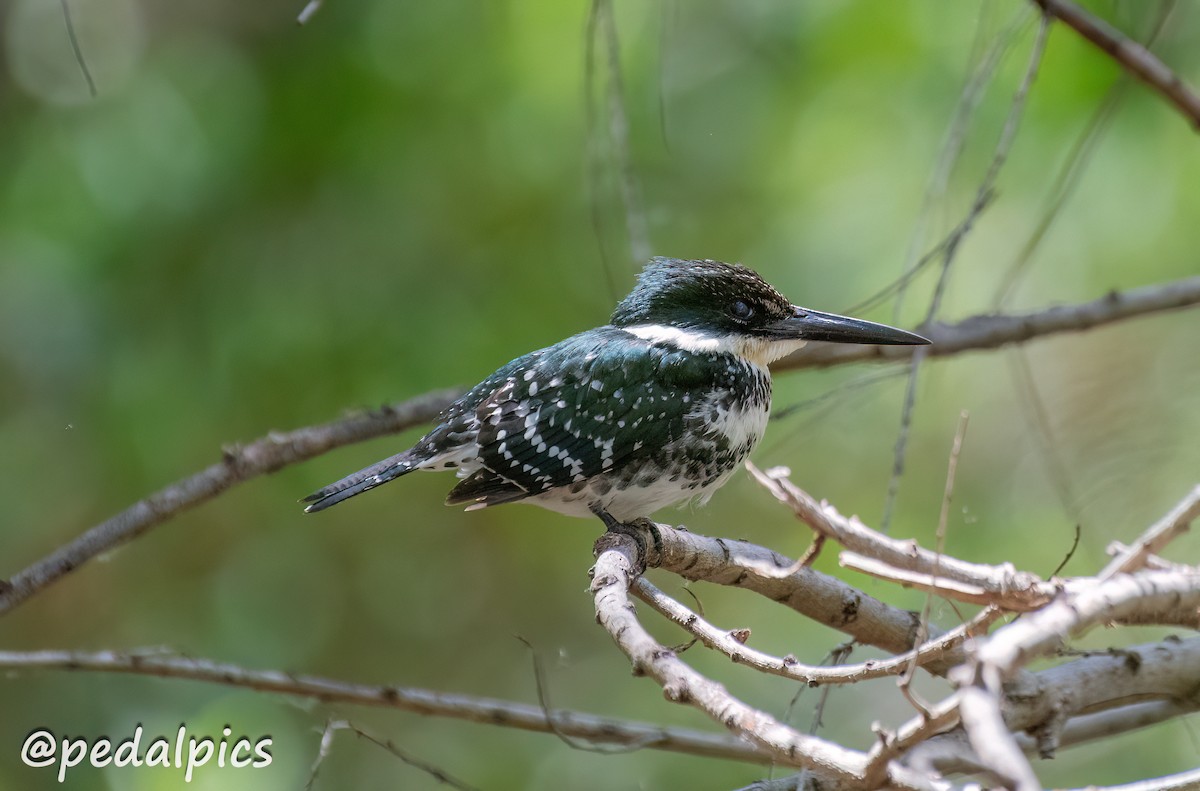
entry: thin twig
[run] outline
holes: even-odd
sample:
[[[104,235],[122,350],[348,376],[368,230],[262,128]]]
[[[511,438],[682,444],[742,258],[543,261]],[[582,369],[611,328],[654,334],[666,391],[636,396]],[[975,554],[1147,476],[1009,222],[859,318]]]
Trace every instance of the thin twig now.
[[[612,0],[603,0],[606,12],[603,16],[608,70],[609,74],[608,80],[609,134],[614,148],[632,263],[639,264],[648,260],[651,253],[645,216],[632,163],[629,135],[629,123],[626,115],[619,42]]]
[[[1058,18],[1112,58],[1124,69],[1149,86],[1176,107],[1193,126],[1200,130],[1200,97],[1154,54],[1105,22],[1069,0],[1033,0],[1048,15]]]
[[[708,537],[662,524],[655,524],[663,552],[653,565],[691,580],[738,587],[749,590],[841,632],[861,643],[893,653],[906,652],[914,647],[915,624],[911,613],[889,605],[838,579],[808,567],[799,567],[789,576],[779,576],[778,571],[797,566],[792,560],[768,549],[743,541]],[[951,649],[945,655],[930,658],[926,666],[930,672],[941,675],[964,658]]]
[[[898,279],[873,296],[844,312],[851,315],[874,306],[894,293],[897,297],[893,312],[894,321],[899,321],[907,288],[914,278],[940,256],[949,240],[961,233],[956,227],[936,246],[914,262],[919,245],[923,244],[928,217],[933,203],[944,195],[951,175],[958,163],[967,138],[967,131],[994,73],[1008,55],[1027,14],[1018,14],[1005,30],[998,35],[964,84],[940,148],[936,162],[925,191],[906,255],[903,273]],[[972,49],[972,62],[984,40],[986,15],[980,12]]]
[[[322,5],[322,0],[309,0],[298,16],[297,19],[297,24],[302,25],[306,24],[320,9]]]
[[[94,99],[99,95],[94,81],[77,37],[68,0],[60,0],[69,41],[76,61],[87,84],[90,96]]]
[[[902,654],[884,659],[874,659],[850,665],[841,664],[827,665],[828,659],[820,665],[804,664],[791,655],[778,657],[748,646],[742,636],[746,630],[725,630],[714,625],[659,589],[643,577],[639,577],[632,586],[632,592],[657,612],[683,628],[707,647],[725,654],[732,661],[770,674],[794,679],[803,683],[806,687],[849,684],[871,679],[896,675],[912,665],[921,666],[937,659],[943,659],[967,639],[1003,615],[999,608],[987,608],[959,627]]]
[[[998,311],[1005,306],[1045,236],[1074,192],[1101,139],[1108,129],[1118,107],[1125,96],[1132,79],[1129,72],[1123,70],[1106,93],[1104,98],[1072,145],[1063,164],[1059,169],[1049,193],[1047,204],[1035,228],[1004,274],[993,302],[993,309]],[[1148,48],[1159,38],[1177,4],[1177,0],[1170,0],[1161,5],[1159,13],[1146,36],[1144,46]]]
[[[1098,575],[1101,580],[1107,579],[1118,573],[1135,571],[1146,565],[1147,558],[1158,553],[1171,541],[1190,527],[1190,523],[1200,517],[1200,485],[1197,485],[1160,520],[1146,530],[1132,546],[1112,560]]]
[[[416,758],[397,747],[391,739],[379,737],[346,720],[341,720],[331,724],[335,730],[353,731],[355,735],[387,751],[411,767],[427,774],[440,784],[449,786],[460,791],[478,791],[475,787],[457,779],[442,768]],[[321,741],[324,742],[324,734]]]
[[[940,560],[944,551],[949,511],[954,490],[957,466],[969,420],[969,413],[964,409],[960,415],[947,466],[947,472],[943,499],[936,534],[936,561],[932,575],[934,579],[940,576]],[[911,685],[917,666],[915,654],[909,665],[898,680],[899,688],[912,705],[920,711],[928,714],[928,707],[916,697]],[[917,642],[925,643],[933,599],[932,591],[926,597],[919,624]]]
[[[308,779],[305,785],[305,791],[311,791],[315,784],[320,768],[330,753],[334,736],[338,727],[343,721],[330,719],[323,728],[317,754],[311,767]]]
[[[1015,93],[990,163],[964,221],[960,226],[961,232],[949,239],[944,252],[941,270],[926,315],[924,324],[931,324],[938,315],[958,249],[993,196],[995,182],[1007,158],[1022,117],[1027,97],[1035,79],[1044,53],[1049,27],[1048,19],[1043,15],[1024,75]],[[916,397],[916,386],[921,366],[929,353],[929,347],[921,346],[913,352],[909,378],[893,455],[893,466],[880,523],[880,531],[886,534],[889,530],[903,472]]]
[[[1146,780],[1112,786],[1101,786],[1091,785],[1085,788],[1071,790],[1073,791],[1200,791],[1200,769],[1194,769],[1180,773]]]
[[[582,751],[609,754],[632,752],[642,748],[642,743],[632,743],[624,745],[610,745],[596,744],[576,738],[558,728],[555,721],[544,670],[540,657],[533,644],[518,634],[516,638],[529,649],[532,662],[538,700],[553,734],[562,742],[570,748]]]

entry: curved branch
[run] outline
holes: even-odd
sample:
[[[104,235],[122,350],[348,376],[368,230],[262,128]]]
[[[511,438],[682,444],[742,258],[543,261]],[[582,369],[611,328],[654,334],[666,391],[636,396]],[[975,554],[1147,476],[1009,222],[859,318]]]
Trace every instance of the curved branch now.
[[[724,687],[700,674],[678,658],[673,651],[657,642],[638,622],[628,593],[637,573],[639,551],[632,536],[607,532],[596,543],[596,562],[591,589],[594,597],[597,620],[631,661],[635,675],[648,675],[662,687],[664,696],[670,701],[692,705],[732,731],[771,753],[779,764],[808,769],[825,781],[821,787],[853,789],[861,787],[866,766],[865,755],[820,738],[801,733],[764,712],[747,705],[728,693]],[[904,791],[948,787],[932,782],[915,772],[894,766],[889,768],[888,785]]]
[[[1098,575],[1100,579],[1107,579],[1118,573],[1135,571],[1144,566],[1151,557],[1162,550],[1169,542],[1188,529],[1192,521],[1200,518],[1200,485],[1197,485],[1164,517],[1149,528],[1145,532],[1133,545],[1116,556]]]
[[[790,608],[809,618],[853,637],[856,641],[894,653],[908,652],[916,644],[919,621],[919,614],[891,606],[834,577],[796,563],[776,552],[748,542],[721,538],[713,538],[654,523],[661,550],[650,564],[689,580],[745,588]],[[951,647],[941,656],[931,659],[925,668],[941,676],[965,658],[960,647]],[[931,639],[941,637],[941,631],[932,630]]]
[[[560,733],[597,742],[766,764],[773,759],[744,741],[724,735],[611,718],[561,709],[548,710],[520,702],[388,685],[366,685],[324,677],[294,674],[271,670],[254,670],[208,659],[148,653],[54,651],[0,652],[0,668],[13,669],[44,668],[178,678],[308,698],[324,702],[340,702],[402,710],[428,716],[438,716],[543,733]]]
[[[428,393],[398,404],[384,406],[378,410],[356,414],[325,424],[282,433],[272,433],[247,445],[224,448],[221,462],[162,489],[94,527],[17,574],[7,581],[0,580],[0,615],[9,611],[40,590],[74,570],[88,560],[133,539],[182,512],[214,497],[236,484],[316,456],[337,447],[397,432],[430,420],[459,396],[460,390],[446,389]]]
[[[776,657],[747,646],[742,636],[716,627],[682,604],[667,595],[644,578],[639,577],[634,584],[632,592],[660,614],[674,622],[697,638],[707,647],[725,654],[733,662],[746,665],[767,673],[797,680],[811,686],[830,684],[849,684],[903,673],[915,662],[917,666],[923,666],[937,659],[942,659],[948,652],[979,633],[1004,614],[999,608],[987,607],[968,621],[936,639],[925,642],[917,648],[892,657],[845,665],[821,666],[801,663],[792,656]]]
[[[1125,70],[1136,77],[1170,102],[1200,131],[1200,96],[1193,91],[1168,67],[1148,49],[1069,0],[1034,0],[1047,16],[1058,18],[1111,57]]]

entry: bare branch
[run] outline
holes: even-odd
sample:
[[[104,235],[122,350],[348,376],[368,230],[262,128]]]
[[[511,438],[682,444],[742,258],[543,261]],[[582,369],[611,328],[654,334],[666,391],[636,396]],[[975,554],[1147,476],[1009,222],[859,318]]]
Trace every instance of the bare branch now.
[[[1113,559],[1098,575],[1100,579],[1107,579],[1118,573],[1135,571],[1145,566],[1150,557],[1160,552],[1169,542],[1189,528],[1192,521],[1200,517],[1200,485],[1196,485],[1166,516],[1146,530],[1133,546]]]
[[[923,643],[916,649],[888,659],[871,660],[851,665],[811,665],[802,663],[792,656],[776,657],[747,646],[740,631],[721,630],[640,576],[633,584],[632,592],[660,614],[674,622],[696,637],[703,644],[728,656],[733,662],[746,665],[770,674],[796,679],[810,686],[845,684],[899,674],[912,665],[919,666],[944,657],[951,650],[1001,616],[1001,611],[995,608],[987,608],[966,623],[937,639]]]
[[[512,701],[390,685],[367,685],[323,677],[288,673],[274,670],[254,670],[214,660],[152,653],[51,651],[24,652],[0,651],[0,667],[9,670],[43,668],[74,671],[92,671],[185,679],[314,699],[324,702],[340,702],[408,711],[422,715],[443,717],[543,733],[558,732],[594,741],[764,764],[773,761],[768,755],[743,741],[728,736],[605,717],[568,710],[544,711],[541,707]]]
[[[1076,789],[1072,791],[1197,791],[1200,787],[1200,769],[1194,769],[1183,773],[1115,786],[1089,786],[1085,789]]]
[[[958,707],[963,726],[972,747],[984,766],[1003,783],[1003,787],[1012,791],[1042,791],[1042,787],[1029,763],[1006,726],[1001,713],[998,684],[994,691],[981,686],[969,685],[958,692]]]
[[[1157,57],[1145,47],[1127,37],[1104,21],[1092,15],[1070,0],[1032,0],[1049,16],[1058,18],[1112,58],[1124,69],[1146,84],[1174,105],[1196,128],[1200,131],[1200,97]]]
[[[1169,561],[1155,554],[1147,554],[1144,559],[1143,566],[1150,569],[1158,570],[1197,571],[1198,567]],[[1105,549],[1106,554],[1112,557],[1128,552],[1133,552],[1136,548],[1118,541],[1111,541]]]
[[[1162,700],[1134,703],[1100,712],[1072,717],[1062,726],[1057,746],[1063,748],[1111,737],[1200,711],[1200,701],[1194,700]],[[914,747],[905,757],[905,763],[925,772],[936,771],[944,774],[977,772],[985,770],[971,749],[962,730],[955,730],[937,736]],[[1016,738],[1022,750],[1029,755],[1043,754],[1041,739],[1018,731]],[[1015,727],[1009,716],[1009,728]]]
[[[1038,611],[1027,615],[996,632],[978,649],[977,658],[979,662],[993,667],[1005,678],[1033,659],[1056,649],[1064,638],[1096,623],[1119,620],[1138,611],[1175,609],[1194,610],[1200,607],[1200,572],[1186,573],[1170,571],[1143,571],[1088,584],[1072,595],[1056,600]]]
[[[904,577],[905,584],[918,584],[922,574],[926,581],[948,595],[957,590],[965,595],[978,594],[978,603],[993,603],[1011,609],[1027,609],[1050,601],[1058,587],[1028,572],[1019,572],[1009,564],[994,566],[967,562],[921,548],[912,540],[897,540],[870,529],[855,518],[844,518],[831,504],[818,502],[787,479],[785,470],[776,469],[763,472],[748,463],[747,468],[753,477],[779,500],[792,508],[796,516],[818,532],[826,535],[852,552],[843,554],[843,563],[858,568],[881,569],[888,566],[913,573]]]
[[[744,588],[755,592],[854,638],[858,642],[894,653],[909,651],[916,643],[917,614],[890,606],[835,578],[808,567],[799,567],[787,557],[748,542],[708,537],[655,523],[662,553],[651,564],[690,580]],[[943,656],[931,658],[924,668],[940,675],[965,658],[957,648],[948,648]]]
[[[455,778],[443,769],[408,754],[402,750],[389,739],[380,737],[348,721],[342,720],[330,720],[323,731],[318,756],[310,772],[310,778],[305,789],[312,789],[319,768],[331,749],[333,736],[337,730],[348,730],[388,752],[404,763],[429,775],[441,784],[463,791],[478,791],[475,787]]]
[[[91,98],[97,98],[98,92],[95,83],[83,53],[76,33],[68,0],[60,0],[69,42],[78,65],[87,85]]]
[[[916,328],[933,342],[929,347],[851,345],[841,344],[813,343],[774,364],[772,370],[779,371],[803,368],[821,368],[854,362],[894,362],[910,359],[916,349],[927,349],[929,357],[949,356],[967,351],[990,349],[1065,332],[1079,332],[1122,320],[1200,304],[1200,275],[1170,282],[1111,293],[1090,302],[1048,308],[1030,313],[978,315],[953,324],[936,323]]]
[[[0,580],[0,615],[8,612],[34,594],[77,568],[89,559],[131,540],[180,513],[216,496],[234,485],[292,464],[312,458],[336,447],[396,432],[427,421],[451,403],[462,392],[458,390],[439,390],[375,411],[357,414],[333,422],[282,433],[272,433],[245,446],[232,446],[224,449],[222,461],[160,490],[94,527],[17,574],[7,582]]]
[[[936,535],[936,561],[940,561],[944,551],[949,511],[954,490],[958,462],[969,422],[969,412],[962,410],[960,416],[947,465],[947,473],[942,505],[940,510]],[[912,705],[927,714],[925,704],[917,699],[916,694],[910,686],[917,667],[915,654],[913,660],[901,675],[898,683],[902,692]],[[921,614],[917,641],[924,643],[926,639],[932,605],[933,595],[931,591],[927,595]],[[935,562],[933,577],[939,576],[938,567]],[[993,609],[989,607],[984,612]]]
[[[670,701],[692,705],[729,729],[771,753],[779,764],[806,768],[827,782],[830,788],[860,788],[866,756],[818,737],[803,734],[762,711],[752,708],[729,694],[725,688],[698,673],[649,635],[637,620],[629,593],[637,565],[638,549],[632,536],[607,532],[596,543],[597,560],[593,572],[592,592],[595,600],[597,620],[631,661],[635,675],[650,675],[663,689],[664,696]],[[930,781],[898,767],[889,768],[889,784],[898,789],[935,789]]]

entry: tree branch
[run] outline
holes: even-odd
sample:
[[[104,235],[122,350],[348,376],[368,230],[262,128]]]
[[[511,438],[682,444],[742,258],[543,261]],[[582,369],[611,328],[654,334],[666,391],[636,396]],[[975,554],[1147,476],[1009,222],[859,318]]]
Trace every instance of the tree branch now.
[[[75,671],[90,671],[185,679],[314,699],[324,702],[339,702],[402,710],[428,716],[436,716],[545,733],[557,732],[597,742],[766,764],[773,759],[746,742],[728,736],[612,718],[561,709],[552,710],[513,701],[389,685],[367,685],[323,677],[288,673],[274,670],[254,670],[214,660],[152,653],[87,652],[50,650],[29,652],[0,651],[0,668],[11,670],[42,668]]]
[[[912,357],[915,349],[925,349],[929,357],[949,356],[967,351],[990,349],[1065,332],[1079,332],[1126,319],[1200,304],[1200,275],[1165,283],[1111,293],[1090,302],[1048,308],[1024,314],[977,315],[953,324],[936,323],[916,328],[933,342],[929,347],[852,345],[813,343],[774,364],[771,369],[778,371],[805,368],[821,368],[853,362],[903,361]]]
[[[182,512],[216,496],[234,485],[294,463],[312,458],[337,447],[397,432],[430,420],[459,396],[461,390],[447,389],[428,393],[398,404],[385,406],[378,410],[356,414],[328,423],[283,433],[272,433],[245,446],[232,446],[224,449],[222,461],[162,489],[94,527],[17,574],[7,581],[0,580],[0,615],[8,612],[31,596],[94,557],[133,539]]]
[[[856,683],[861,681],[902,674],[914,661],[919,667],[941,658],[987,627],[1004,614],[997,608],[987,608],[965,623],[936,639],[925,642],[916,649],[886,659],[868,660],[861,663],[831,666],[806,664],[798,661],[794,656],[776,657],[745,645],[749,630],[740,630],[746,634],[719,629],[679,602],[667,595],[641,576],[633,583],[633,593],[656,611],[693,635],[707,647],[725,654],[733,662],[746,665],[764,672],[797,680],[809,686]]]
[[[836,578],[797,564],[778,553],[747,542],[721,538],[712,538],[654,523],[661,550],[650,564],[690,580],[744,588],[791,608],[809,618],[853,637],[857,641],[895,654],[911,650],[916,643],[918,615],[886,604]],[[966,658],[957,647],[950,647],[942,656],[931,658],[925,668],[940,675]]]
[[[1200,485],[1196,485],[1167,515],[1153,525],[1130,547],[1114,558],[1099,574],[1100,579],[1106,579],[1118,573],[1135,571],[1146,565],[1150,557],[1158,553],[1172,540],[1190,527],[1190,523],[1200,517]]]
[[[1168,67],[1148,49],[1069,0],[1032,0],[1049,16],[1058,18],[1112,58],[1125,70],[1136,77],[1173,104],[1200,131],[1200,97],[1194,92]]]
[[[747,705],[728,693],[723,686],[704,677],[679,659],[674,652],[657,642],[638,622],[628,591],[637,574],[639,550],[632,537],[625,534],[607,533],[596,541],[597,560],[593,572],[592,591],[596,607],[597,620],[631,661],[635,675],[648,675],[662,687],[664,696],[670,701],[692,705],[732,731],[771,753],[778,764],[806,768],[821,778],[830,789],[860,789],[866,764],[864,755],[818,737],[802,734],[768,714]],[[888,779],[890,786],[904,790],[946,788],[943,784],[936,785],[914,772],[892,766]]]

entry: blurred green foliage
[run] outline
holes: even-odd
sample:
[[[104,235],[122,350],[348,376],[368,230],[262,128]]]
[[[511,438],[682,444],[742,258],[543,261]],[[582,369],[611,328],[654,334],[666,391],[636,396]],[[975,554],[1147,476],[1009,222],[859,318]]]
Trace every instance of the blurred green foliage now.
[[[141,497],[218,459],[220,446],[448,385],[473,383],[509,358],[602,322],[633,276],[611,144],[605,143],[605,68],[598,65],[597,123],[589,130],[584,95],[587,3],[328,1],[305,28],[293,24],[301,2],[72,0],[73,21],[99,93],[89,99],[56,2],[8,0],[3,13],[0,157],[0,573],[11,574]],[[655,254],[745,261],[800,303],[840,311],[899,275],[909,250],[929,247],[962,217],[990,157],[1037,27],[1025,3],[751,1],[617,3],[631,158]],[[3,619],[0,640],[8,649],[164,647],[242,664],[536,701],[527,639],[545,657],[553,705],[706,728],[699,713],[663,702],[594,625],[584,577],[598,525],[519,506],[467,515],[440,505],[452,478],[419,475],[315,517],[302,516],[296,497],[405,446],[409,435],[354,446],[235,489],[76,572]],[[1037,342],[1025,349],[1070,486],[1068,508],[1051,480],[1029,397],[1015,384],[1009,351],[935,361],[924,369],[894,533],[931,542],[958,410],[972,413],[948,533],[952,554],[1049,573],[1068,549],[1076,519],[1084,538],[1066,574],[1096,569],[1108,540],[1132,538],[1186,490],[1200,468],[1200,375],[1194,350],[1200,323],[1194,310]],[[551,736],[289,700],[191,683],[56,672],[22,672],[0,681],[0,789],[58,788],[50,772],[20,765],[19,742],[32,729],[123,739],[139,721],[150,731],[271,733],[276,757],[269,770],[200,772],[191,788],[302,788],[328,716],[346,717],[482,789],[738,788],[763,774],[757,767],[643,751],[613,757],[571,750]],[[1133,86],[1009,305],[1024,310],[1195,273],[1200,149],[1190,126],[1157,97]],[[949,321],[989,309],[1009,264],[1043,215],[1058,166],[1119,73],[1103,55],[1056,26],[994,204],[960,251],[941,316]],[[805,488],[876,524],[882,512],[904,383],[897,378],[774,423],[756,461],[790,466]],[[1178,722],[1063,755],[1043,770],[1047,783],[1112,783],[1194,765],[1196,737]],[[740,475],[704,511],[661,514],[707,534],[745,537],[795,556],[808,535],[764,493]],[[696,589],[716,624],[753,628],[755,646],[817,662],[839,637],[736,590]],[[973,60],[1022,17],[1008,55],[985,94],[946,192],[921,208],[940,145]],[[435,788],[438,781],[343,732],[316,788]],[[912,712],[886,681],[833,693],[823,734],[866,748],[870,719],[894,725]],[[754,704],[780,715],[797,689],[694,651],[687,656]],[[1200,9],[1183,3],[1168,21],[1157,50],[1187,79],[1200,82]],[[76,768],[66,788],[179,789],[181,772]],[[777,406],[831,392],[862,369],[781,376]],[[1130,32],[1146,31],[1158,4],[1103,2],[1094,10]],[[914,324],[923,316],[933,280],[916,283],[897,316],[880,307],[868,317]],[[850,581],[899,606],[920,608],[920,595],[858,577]],[[1079,643],[1099,647],[1125,636],[1106,631]],[[795,721],[807,728],[814,698],[803,697]],[[940,624],[958,622],[951,607],[934,607]],[[818,565],[839,574],[832,551]]]

